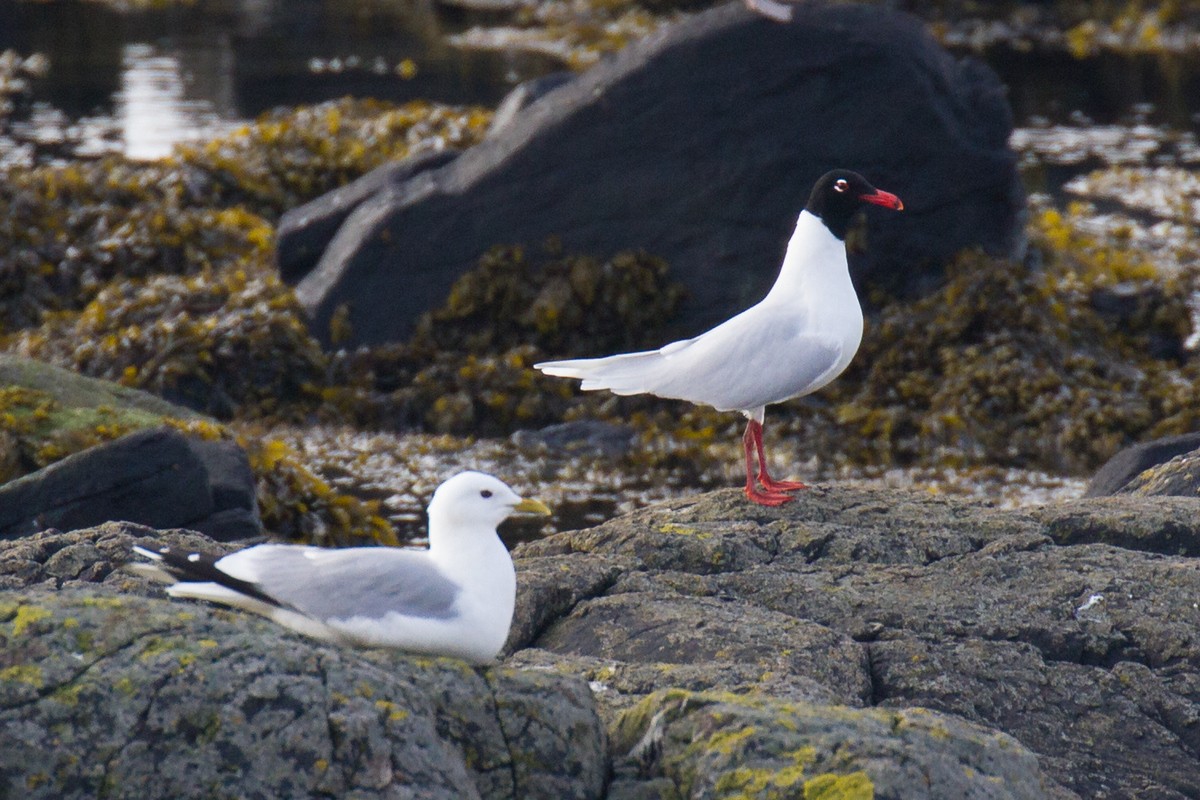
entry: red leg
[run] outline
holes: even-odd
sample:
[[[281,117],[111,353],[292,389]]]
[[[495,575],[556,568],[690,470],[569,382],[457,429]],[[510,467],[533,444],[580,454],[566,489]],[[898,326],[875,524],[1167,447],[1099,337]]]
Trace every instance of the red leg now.
[[[778,481],[771,478],[768,472],[763,443],[763,429],[761,423],[751,420],[748,426],[748,434],[752,425],[754,429],[753,439],[757,452],[759,466],[758,479],[765,491],[775,493],[799,490],[809,488],[805,483],[798,481]]]
[[[754,466],[754,458],[756,450],[761,454],[761,426],[752,419],[748,424],[743,437],[743,443],[745,454],[746,482],[745,493],[748,499],[755,503],[766,506],[779,506],[791,500],[790,496],[779,491],[773,491],[768,487],[764,486],[765,491],[760,491],[755,481]]]

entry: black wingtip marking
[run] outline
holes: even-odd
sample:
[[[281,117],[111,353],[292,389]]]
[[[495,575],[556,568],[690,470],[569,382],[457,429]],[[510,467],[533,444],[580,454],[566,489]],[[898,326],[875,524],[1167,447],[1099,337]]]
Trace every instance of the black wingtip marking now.
[[[218,568],[215,563],[222,557],[200,552],[175,552],[165,546],[141,545],[146,549],[156,553],[162,558],[158,565],[181,582],[210,582],[227,587],[239,593],[277,607],[282,606],[279,602],[263,592],[256,584],[233,577]]]

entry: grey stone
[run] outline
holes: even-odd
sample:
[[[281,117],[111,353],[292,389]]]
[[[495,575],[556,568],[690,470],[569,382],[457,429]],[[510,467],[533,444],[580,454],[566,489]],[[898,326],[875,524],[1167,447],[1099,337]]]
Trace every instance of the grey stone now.
[[[854,798],[956,800],[967,798],[1025,798],[1029,800],[1072,797],[1047,779],[1034,754],[1007,735],[950,716],[919,709],[852,709],[731,696],[669,690],[653,695],[621,718],[613,745],[618,753],[608,800],[660,797],[714,798],[734,797]]]
[[[536,430],[523,430],[515,432],[511,437],[512,441],[520,447],[529,449],[537,448],[570,453],[585,453],[608,458],[618,458],[630,452],[637,435],[633,427],[596,420],[577,420],[552,425]]]
[[[252,537],[262,532],[257,512],[256,483],[244,452],[234,442],[203,442],[190,439],[171,427],[139,430],[111,442],[91,447],[0,486],[0,537],[16,537],[51,528],[70,530],[123,520],[159,528],[194,527],[222,540]]]
[[[419,659],[382,651],[357,652],[312,642],[258,617],[188,604],[114,593],[104,586],[48,592],[0,593],[0,796],[30,798],[363,798],[601,798],[606,774],[605,737],[585,685],[577,679],[504,669],[474,669],[454,659]]]
[[[444,166],[454,160],[460,153],[456,150],[417,153],[402,160],[381,166],[350,183],[283,214],[278,223],[276,235],[276,261],[283,279],[290,282],[298,281],[313,267],[328,243],[348,216],[365,201],[426,171]]]
[[[873,6],[798,6],[792,24],[778,24],[731,4],[696,15],[629,47],[525,108],[516,120],[444,167],[421,173],[358,204],[296,289],[317,336],[329,338],[331,317],[344,307],[352,345],[404,339],[421,313],[442,304],[452,283],[494,244],[537,246],[552,236],[567,250],[603,257],[638,248],[666,259],[692,295],[673,332],[690,336],[761,298],[773,281],[789,236],[815,179],[832,167],[853,168],[905,200],[905,213],[876,216],[852,249],[852,270],[860,286],[916,295],[940,283],[944,262],[966,247],[981,247],[994,254],[1012,254],[1021,244],[1024,203],[1014,154],[1006,147],[1012,119],[1000,80],[982,63],[950,57],[913,17]]]
[[[1013,748],[974,749],[958,773],[991,776],[969,786],[944,782],[934,795],[915,792],[880,763],[855,758],[881,797],[1200,797],[1200,594],[1200,574],[1186,553],[1196,552],[1200,499],[1117,497],[1014,511],[952,498],[893,491],[817,487],[777,510],[751,506],[734,489],[661,504],[587,530],[561,533],[515,550],[519,577],[528,574],[530,599],[550,594],[549,575],[557,574],[556,598],[573,598],[527,628],[534,636],[514,643],[514,662],[552,666],[591,680],[602,712],[614,727],[638,710],[638,704],[676,679],[687,690],[759,703],[843,704],[837,712],[895,710],[905,719],[922,706],[949,720],[1012,736]],[[661,745],[677,755],[633,767],[614,744],[618,775],[609,797],[642,797],[669,786],[682,796],[701,796],[697,775],[731,782],[734,765],[754,769],[758,755],[780,751],[756,745],[743,761],[726,761],[715,744],[685,748],[691,727],[672,737],[668,728]],[[747,723],[769,741],[800,722],[792,718],[785,724]],[[842,730],[848,751],[875,735]],[[971,735],[954,728],[947,745],[959,753]],[[1032,756],[1042,769],[1017,779]],[[762,767],[777,776],[785,761],[778,758]],[[989,754],[1002,751],[1015,760],[1002,765]],[[518,619],[533,612],[533,602],[518,606]],[[942,759],[929,751],[908,759]]]
[[[83,528],[112,520],[125,520],[162,528],[177,527],[189,521],[204,519],[215,510],[204,466],[188,446],[185,437],[173,429],[161,428],[134,432],[119,439],[78,452],[44,468],[0,486],[0,537],[20,536],[48,528],[71,529]]]

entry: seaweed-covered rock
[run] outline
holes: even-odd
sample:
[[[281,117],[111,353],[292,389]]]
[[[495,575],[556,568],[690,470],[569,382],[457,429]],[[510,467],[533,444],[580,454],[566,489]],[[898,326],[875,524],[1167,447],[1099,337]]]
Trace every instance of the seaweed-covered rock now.
[[[1192,797],[1200,793],[1200,694],[1200,651],[1195,634],[1200,579],[1189,556],[1200,548],[1200,499],[1170,498],[1150,515],[1146,498],[1118,497],[1022,511],[915,493],[818,486],[777,510],[749,506],[735,489],[646,508],[588,530],[565,533],[517,547],[518,605],[510,660],[588,677],[609,724],[633,723],[622,744],[641,743],[617,774],[631,797],[654,796],[652,786],[695,787],[741,767],[766,773],[737,772],[755,798],[785,791],[772,782],[801,740],[782,750],[773,745],[796,727],[812,731],[817,752],[838,747],[822,738],[830,712],[795,705],[839,703],[866,711],[837,710],[848,760],[838,768],[804,766],[788,774],[799,782],[829,770],[844,778],[861,770],[877,788],[897,774],[856,746],[896,723],[886,747],[925,749],[926,734],[908,740],[903,731],[916,717],[949,734],[948,750],[911,757],[941,759],[949,752],[973,753],[962,767],[1005,780],[943,785],[943,797]],[[784,707],[811,719],[768,725],[761,715],[724,708],[713,721],[688,720],[687,694],[659,696],[655,677],[693,692],[733,692],[736,703],[776,716]],[[732,737],[689,748],[716,725]],[[1016,777],[1030,761],[1023,748],[1035,754],[1043,772]],[[696,715],[724,699],[700,695]],[[744,754],[744,760],[728,760],[725,744]],[[975,725],[1000,731],[1020,743],[982,732]],[[940,713],[921,718],[914,705]],[[874,795],[905,798],[908,791]]]
[[[642,253],[620,253],[607,261],[563,253],[552,247],[532,257],[519,248],[494,248],[454,283],[443,305],[422,315],[410,340],[404,343],[334,355],[335,385],[325,394],[330,406],[369,424],[477,435],[496,435],[560,420],[574,392],[570,385],[532,371],[532,364],[547,353],[566,349],[635,348],[651,345],[684,297],[680,285],[669,280],[665,263]],[[334,338],[351,338],[349,331]]]
[[[1012,123],[998,78],[977,61],[956,61],[936,45],[916,20],[899,14],[854,6],[800,8],[792,24],[780,25],[731,4],[680,22],[661,36],[649,37],[534,103],[517,121],[452,162],[358,206],[296,291],[314,319],[314,333],[328,340],[334,318],[347,317],[351,344],[402,340],[464,270],[493,244],[535,244],[555,235],[569,250],[605,256],[634,246],[664,257],[693,296],[679,327],[694,332],[759,298],[775,277],[786,240],[815,178],[833,166],[852,166],[905,198],[906,213],[870,226],[868,249],[855,248],[854,272],[870,286],[923,291],[952,254],[975,245],[1006,255],[1021,237],[1022,194],[1013,155],[1005,145]]]
[[[65,316],[15,337],[15,349],[20,355],[51,361],[91,375],[148,390],[171,401],[220,418],[261,415],[304,401],[323,376],[325,357],[303,323],[293,295],[270,274],[248,268],[190,277],[157,276],[144,281],[117,282],[101,291],[79,314]]]
[[[477,671],[454,659],[411,658],[388,652],[354,652],[307,640],[254,616],[92,588],[0,593],[0,794],[30,798],[157,797],[190,798],[232,797],[475,798],[601,798],[606,776],[605,737],[585,685],[577,679],[497,668]]]
[[[50,528],[69,530],[93,526],[107,521],[122,520],[164,528],[188,528],[208,534],[219,541],[250,538],[262,533],[256,503],[256,482],[244,452],[234,442],[193,440],[171,427],[135,431],[112,442],[91,447],[33,473],[0,486],[0,537],[14,538]]]

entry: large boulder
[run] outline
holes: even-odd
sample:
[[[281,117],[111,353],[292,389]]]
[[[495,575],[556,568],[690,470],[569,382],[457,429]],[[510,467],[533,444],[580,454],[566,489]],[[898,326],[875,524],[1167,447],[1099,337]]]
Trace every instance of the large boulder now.
[[[222,540],[245,539],[262,534],[256,499],[256,481],[244,451],[233,441],[206,441],[189,438],[170,427],[139,430],[113,441],[82,450],[37,471],[0,485],[0,538],[20,537],[50,528],[69,530],[120,520],[164,528],[191,528]]]
[[[760,298],[774,279],[787,240],[815,179],[831,167],[854,168],[905,200],[905,213],[872,218],[864,249],[856,249],[851,264],[859,285],[917,293],[940,278],[943,262],[963,248],[979,246],[995,254],[1010,254],[1019,244],[1024,201],[1013,153],[1006,147],[1012,119],[1000,81],[977,60],[956,60],[940,48],[913,17],[872,6],[798,7],[791,24],[778,24],[732,4],[697,15],[633,46],[531,104],[520,117],[450,163],[397,184],[379,179],[380,192],[358,204],[296,290],[319,335],[328,340],[333,319],[348,345],[404,339],[419,315],[443,301],[452,282],[494,244],[517,243],[536,246],[553,236],[568,250],[603,256],[638,247],[665,258],[692,293],[690,305],[676,326],[691,334]],[[279,242],[289,276],[306,271],[303,263],[291,237],[307,237],[302,226],[288,226]]]
[[[580,798],[602,798],[607,770],[605,735],[586,685],[576,678],[502,668],[476,669],[453,659],[416,658],[385,651],[354,651],[314,642],[255,616],[160,599],[143,580],[112,570],[113,548],[147,540],[152,531],[125,526],[110,526],[42,543],[44,551],[92,547],[99,569],[60,582],[61,588],[0,592],[0,796],[28,798],[375,798]]]

